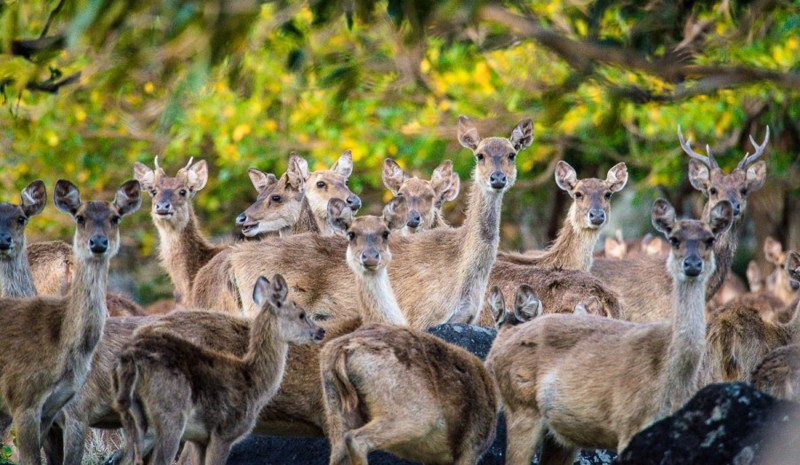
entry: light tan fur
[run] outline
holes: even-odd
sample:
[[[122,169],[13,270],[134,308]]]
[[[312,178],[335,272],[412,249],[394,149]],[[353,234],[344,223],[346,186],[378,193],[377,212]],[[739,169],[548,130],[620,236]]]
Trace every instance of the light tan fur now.
[[[329,464],[366,465],[369,452],[382,449],[405,459],[434,464],[475,465],[491,444],[495,434],[499,406],[495,383],[479,359],[462,349],[423,332],[388,325],[370,325],[334,340],[322,347],[320,364],[331,453]]]
[[[792,303],[800,287],[800,281],[794,279],[788,274],[784,272],[784,267],[787,257],[780,242],[771,237],[766,237],[763,248],[766,260],[774,266],[772,273],[766,278],[766,284],[767,290],[775,295],[786,304]]]
[[[460,188],[460,179],[457,173],[453,172],[451,160],[444,160],[434,171],[429,182],[414,176],[409,176],[391,157],[384,160],[382,179],[385,187],[391,191],[394,196],[404,196],[408,204],[409,212],[408,223],[402,230],[403,234],[415,233],[436,228],[449,226],[444,219],[441,211],[444,203],[454,200],[458,195]]]
[[[319,170],[311,172],[306,179],[306,197],[308,201],[313,215],[319,228],[319,233],[325,237],[333,234],[327,221],[327,209],[328,201],[332,198],[337,198],[345,201],[352,211],[356,212],[361,206],[361,199],[348,188],[347,181],[353,170],[352,152],[348,149],[343,152],[331,168],[327,170]]]
[[[45,185],[40,179],[28,185],[21,193],[21,201],[19,205],[8,203],[0,203],[0,279],[2,286],[2,297],[33,297],[37,294],[29,264],[26,243],[25,228],[30,218],[42,212],[46,204],[47,196]]]
[[[503,331],[529,321],[545,313],[541,300],[537,297],[533,288],[526,284],[522,284],[515,290],[514,308],[510,309],[506,306],[504,297],[501,290],[498,286],[493,286],[490,290],[487,297],[487,304],[493,318],[498,331]],[[601,302],[596,296],[589,296],[576,304],[572,312],[559,312],[563,313],[571,313],[581,315],[592,315],[605,316]]]
[[[763,187],[766,177],[766,163],[754,160],[762,154],[769,137],[768,131],[763,145],[757,147],[756,156],[747,154],[730,174],[724,174],[712,156],[704,157],[697,155],[679,132],[679,138],[684,149],[692,158],[689,163],[689,179],[694,188],[708,197],[702,217],[706,220],[711,210],[722,200],[731,202],[734,213],[734,224],[715,244],[716,272],[709,278],[706,299],[710,300],[718,291],[729,273],[737,243],[737,236],[749,195]],[[607,259],[595,259],[591,271],[620,296],[624,310],[623,319],[636,322],[648,322],[671,319],[673,308],[668,290],[672,288],[671,279],[664,266],[664,258],[648,257],[633,257],[625,260]]]
[[[243,358],[202,348],[169,333],[139,333],[121,355],[115,373],[116,408],[121,417],[129,448],[133,450],[134,462],[139,465],[150,451],[145,449],[145,436],[150,432],[154,435],[152,464],[168,465],[173,462],[181,439],[192,442],[197,454],[194,463],[216,464],[225,463],[233,444],[253,429],[259,411],[276,393],[283,377],[289,343],[303,344],[322,340],[325,332],[310,320],[303,309],[287,298],[290,289],[281,275],[275,275],[271,283],[261,276],[253,289],[253,300],[262,308],[251,325],[248,350]]]
[[[475,153],[476,163],[466,221],[459,229],[440,228],[408,236],[392,235],[388,246],[396,255],[389,272],[397,300],[412,328],[425,328],[444,322],[476,322],[481,308],[489,274],[499,244],[500,208],[504,192],[512,186],[516,178],[515,160],[517,153],[532,142],[532,122],[526,119],[515,127],[510,138],[492,137],[481,139],[472,123],[463,116],[459,121],[459,141]],[[250,281],[260,274],[279,272],[284,275],[296,291],[298,302],[318,316],[354,317],[358,306],[345,260],[347,240],[341,237],[321,237],[307,234],[250,244],[238,244],[230,255],[209,264],[229,271],[222,277],[214,271],[207,273],[214,278],[201,280],[205,289],[196,289],[197,293],[215,296],[230,294],[229,289],[237,288],[232,297],[223,298],[230,306],[243,293],[242,283]],[[253,308],[246,308],[246,314],[254,314]]]
[[[68,295],[64,297],[36,297],[0,300],[0,325],[4,332],[4,344],[0,351],[0,416],[12,416],[17,433],[20,463],[24,465],[40,465],[41,434],[47,432],[55,417],[85,381],[93,352],[101,337],[107,313],[105,289],[110,258],[116,254],[119,246],[118,224],[121,217],[136,211],[141,203],[139,182],[127,181],[117,192],[114,202],[81,201],[78,189],[68,181],[58,180],[54,196],[57,207],[73,216],[77,224],[73,242],[75,257],[75,276]]]
[[[555,180],[559,188],[569,194],[573,200],[563,226],[553,244],[543,251],[536,251],[525,254],[500,252],[498,260],[527,265],[589,271],[593,260],[593,252],[602,227],[606,224],[610,211],[610,201],[613,193],[618,192],[624,188],[628,177],[626,165],[621,162],[609,169],[605,180],[594,178],[578,179],[576,172],[569,164],[562,160],[557,163],[555,171]]]
[[[752,374],[751,382],[754,387],[775,397],[800,403],[800,343],[795,343],[777,348],[768,354]]]
[[[711,211],[709,222],[692,220],[676,221],[674,209],[663,199],[653,204],[653,225],[671,239],[673,249],[666,265],[674,277],[673,294],[675,309],[673,322],[639,324],[589,316],[561,315],[545,315],[498,337],[487,358],[487,366],[496,376],[505,408],[508,430],[507,463],[511,465],[529,464],[538,445],[544,443],[540,464],[571,464],[577,448],[602,448],[622,450],[635,433],[678,408],[705,382],[702,369],[705,347],[704,295],[706,283],[714,269],[713,241],[729,228],[732,221],[731,203],[722,202]]]

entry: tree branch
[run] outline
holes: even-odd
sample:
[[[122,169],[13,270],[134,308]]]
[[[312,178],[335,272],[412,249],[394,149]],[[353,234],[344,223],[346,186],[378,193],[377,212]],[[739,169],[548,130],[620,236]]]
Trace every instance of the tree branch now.
[[[61,10],[65,4],[65,0],[60,0],[58,4],[50,14],[46,23],[41,33],[39,38],[41,39],[45,38],[53,21],[55,17]]]
[[[34,55],[43,52],[50,52],[64,49],[66,45],[66,41],[64,36],[58,35],[59,36],[41,37],[37,39],[23,40],[12,40],[10,53],[15,56],[20,56],[30,61]]]
[[[82,72],[77,72],[62,79],[51,78],[45,81],[30,81],[25,84],[25,89],[30,91],[43,92],[54,94],[58,93],[61,87],[77,82],[80,78]],[[5,87],[14,83],[14,79],[5,79],[0,81],[0,89],[4,89]]]

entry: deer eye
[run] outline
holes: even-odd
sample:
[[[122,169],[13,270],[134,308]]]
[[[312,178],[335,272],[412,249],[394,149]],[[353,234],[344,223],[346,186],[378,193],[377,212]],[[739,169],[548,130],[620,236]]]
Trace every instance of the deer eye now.
[[[606,192],[604,195],[605,200],[609,200],[611,198],[612,194],[611,192]]]
[[[576,192],[575,195],[575,199],[579,199],[578,200],[582,198],[583,196],[584,195],[580,192]]]
[[[316,184],[317,187],[321,189],[326,187],[326,183],[322,181],[318,181]]]
[[[281,201],[281,196],[279,195],[273,195],[271,198],[272,201],[275,202],[280,203]]]
[[[27,220],[28,219],[24,216],[19,216],[17,220],[20,225],[22,225],[26,224]]]
[[[670,243],[672,247],[678,247],[680,242],[679,241],[678,239],[674,237],[670,237],[669,239],[669,243]]]
[[[181,197],[185,197],[187,194],[188,193],[186,189],[181,189],[180,191],[179,189],[179,194]]]
[[[85,217],[81,215],[77,215],[79,216],[76,216],[76,221],[78,225],[82,225],[85,224]]]
[[[483,161],[485,157],[486,156],[482,153],[479,153],[475,155],[477,156],[478,161]]]
[[[299,316],[300,320],[305,321],[306,319],[306,314],[305,312],[301,312]]]
[[[152,197],[153,195],[153,197],[157,195],[157,190],[155,189],[151,189],[149,192]]]
[[[516,153],[511,152],[510,154],[509,152],[507,156],[510,161],[511,161],[515,160],[516,154]]]
[[[117,225],[120,223],[122,217],[114,215],[111,219],[112,224]]]
[[[740,190],[740,192],[742,196],[746,196],[748,192],[746,188],[744,188]]]
[[[717,190],[716,188],[712,187],[709,189],[709,193],[712,195],[716,195],[718,191]]]
[[[383,239],[386,240],[389,238],[390,234],[390,232],[388,231],[384,231],[382,234]]]
[[[356,236],[355,233],[351,232],[349,232],[348,231],[347,236],[350,241],[354,241]]]
[[[713,247],[714,243],[715,243],[715,239],[714,238],[710,238],[705,241],[706,246],[709,248]]]

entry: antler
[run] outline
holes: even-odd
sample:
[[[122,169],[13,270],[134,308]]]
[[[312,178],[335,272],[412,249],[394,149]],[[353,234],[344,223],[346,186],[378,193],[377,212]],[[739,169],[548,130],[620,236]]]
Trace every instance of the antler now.
[[[687,153],[690,157],[703,163],[711,169],[719,168],[718,164],[711,153],[709,145],[706,145],[707,156],[701,155],[693,150],[691,146],[691,137],[687,140],[684,139],[680,125],[678,125],[678,135],[681,146],[685,153]]]
[[[745,169],[749,165],[755,161],[762,155],[767,144],[769,140],[770,131],[767,125],[766,130],[765,139],[761,145],[757,144],[752,135],[749,136],[751,143],[756,150],[753,155],[746,153],[744,157],[737,166],[738,169]]]
[[[188,169],[191,165],[193,161],[193,155],[189,160],[187,164],[184,168],[184,169]]]
[[[158,162],[158,156],[156,155],[154,160],[155,170],[159,170],[160,168]]]

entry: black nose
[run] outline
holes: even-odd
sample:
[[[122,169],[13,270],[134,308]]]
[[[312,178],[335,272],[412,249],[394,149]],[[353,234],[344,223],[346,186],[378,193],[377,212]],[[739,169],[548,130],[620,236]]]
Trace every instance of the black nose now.
[[[349,208],[354,212],[361,208],[361,201],[359,197],[355,195],[352,195],[347,198],[346,202]]]
[[[366,250],[362,253],[361,260],[362,265],[368,268],[374,268],[379,264],[380,260],[380,254],[377,250],[371,249],[373,250]]]
[[[742,210],[741,208],[741,204],[737,202],[732,202],[733,213],[735,217],[740,215]]]
[[[323,328],[319,328],[314,336],[314,340],[317,341],[321,341],[323,340],[326,333],[325,329]]]
[[[162,214],[163,215],[168,214],[170,213],[172,208],[170,202],[158,202],[155,206],[157,215],[158,214]]]
[[[241,226],[246,222],[247,216],[245,213],[242,213],[236,217],[236,224],[239,226]]]
[[[0,250],[8,250],[12,248],[13,244],[13,239],[12,235],[8,232],[2,232],[4,233],[0,233]]]
[[[411,211],[409,214],[408,218],[407,225],[412,228],[417,228],[421,223],[421,215],[416,211]]]
[[[97,235],[90,238],[89,243],[89,247],[92,252],[98,254],[107,252],[108,246],[108,240],[106,236]]]
[[[507,181],[507,176],[503,173],[498,171],[491,174],[489,179],[491,187],[495,189],[502,189],[506,187]]]
[[[683,269],[685,274],[690,277],[696,277],[702,272],[703,268],[703,263],[701,259],[695,255],[687,257],[683,260]]]
[[[605,221],[606,218],[604,210],[600,209],[591,209],[588,214],[591,224],[597,226],[602,225]]]

